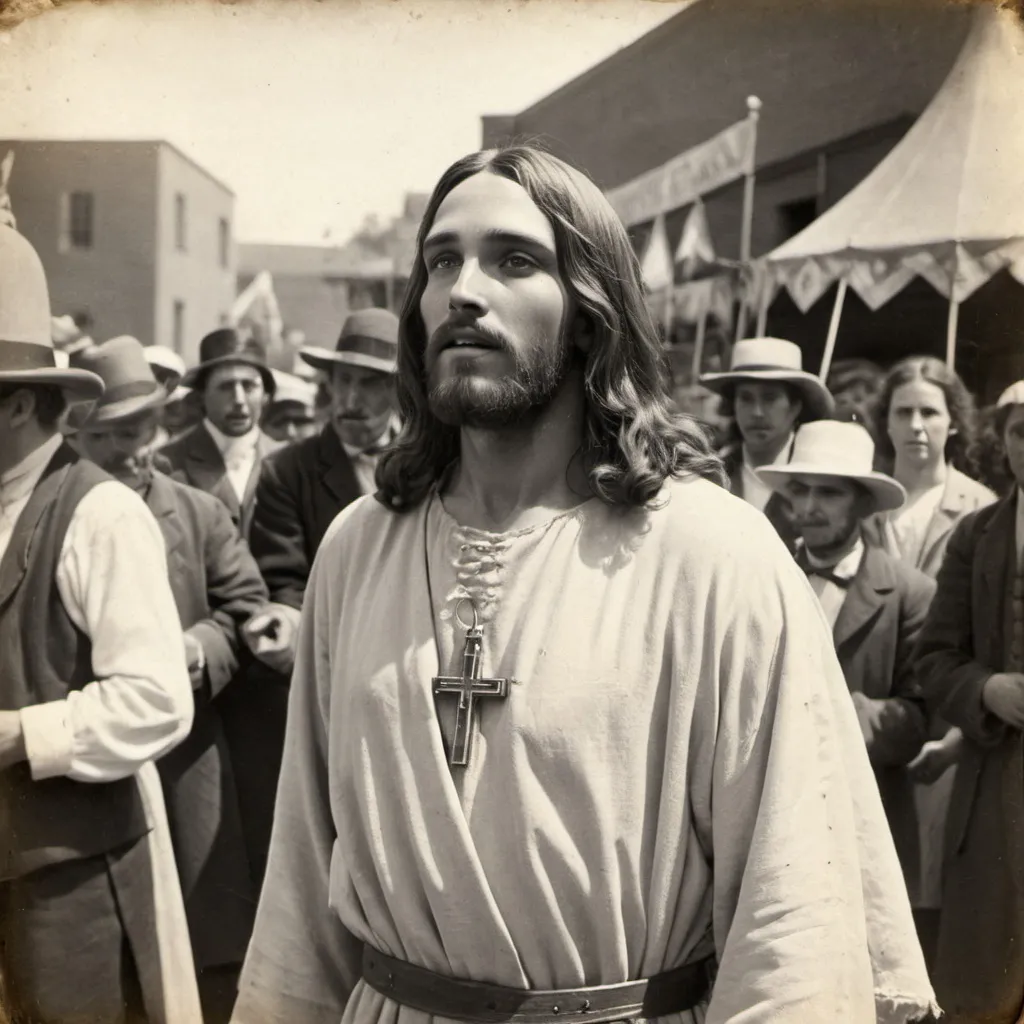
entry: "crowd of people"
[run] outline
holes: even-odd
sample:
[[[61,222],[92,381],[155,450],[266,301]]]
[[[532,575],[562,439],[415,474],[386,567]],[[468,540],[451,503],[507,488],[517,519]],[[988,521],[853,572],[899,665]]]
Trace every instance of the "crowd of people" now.
[[[803,369],[800,347],[776,337],[737,341],[728,368],[704,375],[725,433],[673,409],[661,348],[625,230],[587,176],[536,148],[520,146],[470,155],[445,172],[427,206],[401,318],[382,308],[351,312],[333,348],[303,347],[310,381],[270,369],[263,346],[243,330],[219,327],[201,339],[197,364],[126,335],[56,355],[43,266],[17,231],[0,226],[0,815],[8,842],[0,854],[0,985],[12,1020],[50,1024],[105,1022],[524,1021],[929,1020],[1015,1022],[1024,1004],[1023,812],[1024,796],[1024,504],[1024,381],[981,416],[958,374],[933,357],[837,364],[827,384]]]

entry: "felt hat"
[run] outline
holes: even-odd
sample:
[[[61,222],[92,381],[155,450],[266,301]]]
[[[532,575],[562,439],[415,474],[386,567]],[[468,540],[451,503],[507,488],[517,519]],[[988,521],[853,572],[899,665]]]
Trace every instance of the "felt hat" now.
[[[105,342],[80,354],[76,360],[78,364],[96,375],[103,381],[105,388],[102,397],[90,407],[72,411],[68,419],[69,428],[76,430],[122,420],[163,405],[173,388],[158,382],[145,355],[145,348],[135,337],[121,336]]]
[[[770,381],[787,383],[799,391],[807,413],[814,419],[822,419],[831,416],[835,410],[833,397],[819,378],[802,369],[802,352],[795,343],[782,339],[766,337],[738,341],[733,347],[729,371],[703,374],[699,383],[720,394],[734,387],[741,381]]]
[[[199,347],[199,364],[187,371],[181,380],[182,384],[191,388],[201,387],[208,372],[217,367],[228,365],[247,365],[256,368],[260,372],[266,392],[272,396],[275,386],[275,382],[268,364],[265,350],[258,340],[245,336],[233,328],[221,328],[207,334],[201,339]]]
[[[57,386],[64,392],[69,403],[94,400],[103,392],[103,382],[96,375],[83,369],[59,365],[53,340],[48,291],[44,270],[37,254],[28,241],[13,229],[0,224],[0,384],[40,384]]]
[[[272,370],[276,383],[276,390],[272,400],[268,405],[268,411],[284,404],[293,404],[300,405],[307,409],[311,416],[314,408],[316,393],[316,384],[283,371]]]
[[[877,512],[898,509],[906,502],[906,491],[894,478],[873,470],[875,447],[870,434],[858,423],[844,421],[820,420],[801,425],[796,431],[791,461],[785,464],[760,467],[755,471],[766,485],[779,492],[794,476],[807,475],[839,477],[856,481],[868,490],[874,499]]]
[[[144,347],[145,358],[153,369],[154,375],[159,381],[167,386],[169,391],[173,391],[186,373],[186,366],[181,356],[173,350],[164,345],[149,345]]]
[[[315,368],[329,372],[339,363],[357,366],[390,374],[397,373],[399,319],[387,309],[369,308],[354,312],[345,319],[335,351],[309,346],[300,348],[299,355],[307,363]]]

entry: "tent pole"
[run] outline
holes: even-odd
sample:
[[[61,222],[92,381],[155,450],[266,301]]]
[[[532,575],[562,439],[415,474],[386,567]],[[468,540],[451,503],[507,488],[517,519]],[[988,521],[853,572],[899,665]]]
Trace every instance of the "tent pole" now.
[[[955,361],[958,321],[959,303],[954,294],[950,300],[947,327],[946,350],[946,364],[948,368],[955,369]]]
[[[703,358],[707,325],[710,309],[710,300],[701,314],[699,319],[691,369],[692,380],[695,384],[699,379]]]
[[[765,337],[767,328],[767,318],[769,309],[771,290],[766,280],[763,290],[759,306],[756,333],[756,337]]]
[[[840,321],[848,285],[846,278],[841,278],[838,285],[836,298],[834,304],[819,376],[822,383],[826,381],[833,357],[837,339]]]
[[[740,248],[740,261],[746,263],[751,257],[755,179],[755,155],[758,123],[762,106],[761,100],[755,96],[747,97],[748,117],[751,127],[750,162],[750,172],[745,176],[743,202],[743,209]]]

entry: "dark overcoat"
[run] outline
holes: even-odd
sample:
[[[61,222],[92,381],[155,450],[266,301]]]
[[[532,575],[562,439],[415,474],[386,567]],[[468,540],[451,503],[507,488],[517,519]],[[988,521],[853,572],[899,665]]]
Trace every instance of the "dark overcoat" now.
[[[228,510],[234,524],[244,538],[248,538],[252,522],[256,498],[256,490],[263,460],[281,445],[261,432],[256,447],[257,459],[240,502],[229,479],[224,461],[216,443],[204,424],[201,423],[159,450],[159,454],[167,463],[167,472],[173,479],[192,486],[221,500]]]
[[[981,698],[988,677],[1009,667],[1015,552],[1016,493],[963,519],[949,540],[934,599],[918,647],[919,670],[927,699],[945,719],[962,728],[966,743],[957,772],[947,821],[942,915],[935,973],[936,994],[951,1023],[1015,1024],[1024,1003],[1024,736],[989,713]]]
[[[300,610],[312,561],[327,528],[342,509],[362,495],[354,469],[331,424],[318,435],[279,450],[263,462],[249,543],[270,592],[271,600]],[[270,837],[277,782],[282,759],[288,695],[289,678],[252,659],[247,667],[245,690],[226,698],[225,721],[235,767],[248,851],[256,886],[261,884]]]
[[[912,901],[920,879],[919,841],[912,782],[905,767],[918,754],[927,736],[926,707],[916,678],[914,650],[935,590],[934,581],[880,549],[867,547],[857,574],[852,581],[834,627],[833,636],[839,661],[851,693],[860,693],[877,703],[860,712],[868,723],[867,748]]]
[[[156,472],[145,496],[164,537],[170,582],[183,630],[200,642],[205,658],[204,678],[195,693],[195,715],[192,729],[185,741],[158,761],[197,967],[241,963],[251,931],[257,892],[251,884],[234,776],[219,707],[225,693],[245,682],[238,679],[240,626],[266,603],[267,592],[254,560],[223,505],[212,496]]]

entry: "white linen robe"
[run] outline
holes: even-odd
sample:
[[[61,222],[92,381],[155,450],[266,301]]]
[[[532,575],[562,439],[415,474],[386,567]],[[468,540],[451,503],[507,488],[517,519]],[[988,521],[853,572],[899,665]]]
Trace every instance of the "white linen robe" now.
[[[593,500],[534,529],[498,535],[458,526],[435,497],[412,512],[397,515],[368,497],[343,510],[322,544],[307,588],[268,871],[235,1013],[237,1023],[428,1024],[429,1015],[396,1004],[359,981],[359,942],[443,974],[523,988],[570,988],[647,977],[715,951],[720,967],[710,1006],[664,1019],[665,1024],[716,1022],[904,1021],[934,1005],[896,856],[828,628],[807,582],[762,514],[710,482],[670,481],[657,511],[622,513]],[[449,736],[456,698],[433,699],[431,681],[439,670],[423,557],[427,544],[443,669],[459,671],[463,632],[451,618],[458,597],[469,591],[480,609],[484,630],[483,675],[512,677],[508,700],[483,700],[469,768],[449,768],[442,732]]]

